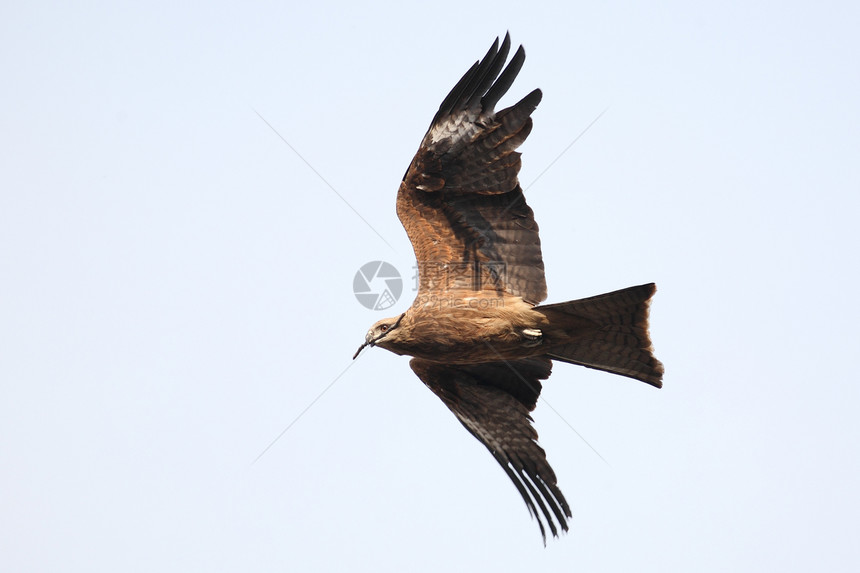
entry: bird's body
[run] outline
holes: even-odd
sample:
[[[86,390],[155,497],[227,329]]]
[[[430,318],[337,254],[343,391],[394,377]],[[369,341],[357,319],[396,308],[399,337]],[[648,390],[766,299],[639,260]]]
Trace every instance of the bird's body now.
[[[585,335],[593,323],[584,319],[578,322],[574,319],[568,322],[569,328],[565,330],[554,328],[546,314],[516,296],[488,297],[477,291],[424,300],[419,298],[405,314],[399,327],[375,344],[400,355],[407,355],[447,364],[471,364],[499,360],[512,360],[546,354],[547,347],[572,341]]]
[[[483,361],[487,351],[486,341],[492,341],[493,346],[500,356],[508,359],[522,357],[523,350],[521,330],[538,327],[540,316],[518,297],[507,297],[496,299],[488,299],[475,292],[475,296],[452,297],[429,299],[425,302],[418,301],[406,312],[401,325],[388,336],[379,341],[378,345],[393,352],[448,363],[471,363]]]
[[[650,283],[584,299],[542,306],[547,294],[538,227],[519,184],[520,154],[516,151],[532,130],[531,114],[541,100],[541,90],[534,90],[514,105],[495,113],[494,107],[513,82],[526,56],[521,46],[502,72],[511,43],[507,35],[500,48],[497,40],[484,59],[474,65],[443,101],[399,187],[396,210],[414,248],[419,272],[419,292],[412,306],[400,316],[380,320],[368,331],[363,346],[379,346],[400,355],[412,356],[410,367],[496,459],[517,488],[545,535],[544,523],[557,536],[556,522],[565,531],[571,512],[536,436],[529,413],[535,407],[543,381],[550,376],[553,361],[568,362],[623,375],[660,387],[664,366],[653,356],[648,330],[649,304],[656,287]]]

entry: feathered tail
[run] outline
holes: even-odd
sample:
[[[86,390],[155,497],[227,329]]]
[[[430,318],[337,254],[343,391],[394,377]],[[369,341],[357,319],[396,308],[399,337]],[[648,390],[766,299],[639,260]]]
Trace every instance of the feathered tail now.
[[[648,327],[650,298],[657,291],[654,283],[632,287],[585,299],[536,307],[533,309],[546,315],[553,331],[559,333],[549,341],[568,339],[550,347],[546,353],[552,359],[585,366],[633,378],[661,388],[664,369],[662,363],[654,357]],[[590,322],[590,327],[582,327]]]

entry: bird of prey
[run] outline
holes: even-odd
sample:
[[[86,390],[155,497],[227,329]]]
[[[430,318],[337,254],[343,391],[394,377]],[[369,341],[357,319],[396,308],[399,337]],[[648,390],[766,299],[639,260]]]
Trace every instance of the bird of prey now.
[[[511,45],[507,34],[500,46],[498,37],[484,58],[471,67],[443,101],[401,183],[397,196],[397,213],[412,244],[418,265],[419,285],[416,300],[404,314],[375,322],[355,356],[366,346],[378,346],[400,355],[410,355],[410,368],[492,454],[519,491],[546,541],[546,526],[556,538],[560,529],[567,531],[571,510],[541,447],[530,414],[555,361],[576,364],[640,380],[658,388],[662,386],[663,365],[654,357],[648,329],[649,303],[656,285],[646,284],[579,300],[543,305],[547,294],[538,227],[518,181],[521,159],[517,150],[532,130],[531,115],[542,98],[538,88],[510,107],[494,112],[496,104],[511,86],[526,58],[521,45],[503,71]]]

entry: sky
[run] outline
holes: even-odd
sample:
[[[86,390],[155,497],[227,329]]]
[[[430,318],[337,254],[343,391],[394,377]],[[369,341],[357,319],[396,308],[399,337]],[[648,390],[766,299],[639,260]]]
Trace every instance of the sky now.
[[[26,572],[445,571],[533,569],[543,571],[857,571],[860,476],[857,361],[860,188],[860,7],[851,2],[593,3],[494,2],[492,7],[443,1],[414,8],[401,3],[208,3],[205,7],[157,2],[6,3],[0,11],[0,561],[0,570]],[[373,348],[350,360],[371,323],[410,306],[414,259],[393,207],[399,182],[441,100],[465,71],[506,30],[528,56],[502,107],[540,86],[544,94],[523,152],[522,184],[540,227],[550,302],[562,302],[652,281],[659,287],[652,306],[652,339],[666,370],[664,389],[566,364],[557,364],[534,414],[536,428],[573,513],[570,533],[542,544],[537,525],[495,461],[409,369],[406,358]],[[355,272],[370,261],[386,261],[403,275],[403,294],[385,312],[365,308],[353,294]]]

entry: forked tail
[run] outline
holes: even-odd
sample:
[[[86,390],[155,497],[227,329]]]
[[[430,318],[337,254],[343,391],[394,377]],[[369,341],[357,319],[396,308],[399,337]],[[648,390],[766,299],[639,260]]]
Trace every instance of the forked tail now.
[[[535,307],[536,311],[545,313],[553,330],[560,335],[551,338],[558,340],[568,337],[561,334],[569,324],[570,340],[549,347],[546,353],[550,358],[618,374],[639,380],[657,387],[662,387],[663,364],[654,357],[648,329],[650,299],[657,289],[653,283],[628,288],[594,297],[568,302]],[[590,327],[583,328],[584,324],[590,323]]]

